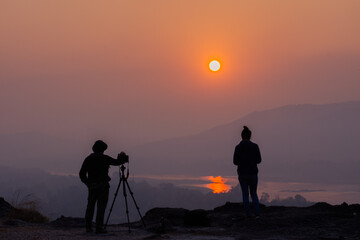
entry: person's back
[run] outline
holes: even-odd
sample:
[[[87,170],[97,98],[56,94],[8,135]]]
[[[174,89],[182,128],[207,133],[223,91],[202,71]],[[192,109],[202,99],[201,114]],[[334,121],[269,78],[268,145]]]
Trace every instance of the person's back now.
[[[261,157],[260,152],[258,145],[254,143],[249,140],[243,140],[235,147],[234,160],[233,158],[234,164],[238,166],[237,170],[238,176],[252,175],[256,175],[258,172],[257,163],[258,165],[261,161]]]
[[[90,184],[104,182],[109,182],[110,180],[109,175],[108,177],[108,172],[110,164],[110,160],[112,160],[113,159],[108,156],[101,153],[91,153],[84,161],[83,167],[82,168],[80,172],[80,177],[82,181],[86,184]],[[87,177],[86,175],[87,172]]]
[[[247,216],[251,216],[250,215],[249,192],[251,196],[254,204],[255,215],[259,218],[259,202],[257,194],[258,176],[258,171],[257,164],[261,163],[261,158],[260,151],[258,145],[250,141],[251,136],[251,132],[245,125],[241,134],[242,140],[235,148],[233,160],[234,165],[237,165],[237,170],[239,182],[242,190],[243,197],[243,201]]]

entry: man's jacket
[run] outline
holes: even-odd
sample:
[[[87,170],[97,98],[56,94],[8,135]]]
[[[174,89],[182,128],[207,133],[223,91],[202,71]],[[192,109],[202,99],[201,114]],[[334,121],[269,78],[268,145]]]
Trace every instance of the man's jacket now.
[[[124,162],[120,160],[116,159],[113,158],[107,155],[105,155],[101,153],[92,153],[85,159],[80,170],[79,175],[82,182],[89,186],[89,185],[93,184],[102,183],[107,183],[112,179],[108,176],[108,172],[110,165],[114,165],[117,166],[123,164]]]

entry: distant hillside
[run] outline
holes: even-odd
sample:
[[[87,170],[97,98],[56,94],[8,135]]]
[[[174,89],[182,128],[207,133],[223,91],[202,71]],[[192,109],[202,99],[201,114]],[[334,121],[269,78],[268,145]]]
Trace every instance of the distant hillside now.
[[[260,166],[260,176],[269,181],[287,181],[355,183],[360,180],[358,173],[360,163],[358,155],[360,132],[360,101],[343,103],[320,105],[291,105],[265,111],[255,112],[231,123],[219,126],[205,132],[192,136],[167,140],[144,145],[131,149],[131,163],[137,173],[158,174],[207,175],[236,175],[236,170],[232,163],[232,159],[234,147],[240,140],[240,134],[243,125],[247,125],[253,132],[253,141],[259,144],[262,152],[263,162]]]
[[[192,136],[170,139],[151,143],[125,150],[130,154],[131,164],[131,172],[138,175],[143,174],[212,175],[236,175],[236,169],[232,162],[233,151],[235,146],[240,140],[240,133],[244,124],[252,129],[254,142],[258,143],[262,152],[263,162],[260,166],[260,176],[267,181],[292,181],[353,184],[360,181],[360,176],[358,172],[360,165],[358,154],[360,147],[360,102],[347,102],[343,103],[320,105],[292,105],[264,111],[255,112],[235,121]],[[0,142],[2,153],[0,159],[1,164],[14,167],[37,168],[49,171],[77,173],[85,156],[91,151],[90,147],[93,140],[89,139],[86,143],[71,138],[65,139],[33,133],[25,133],[14,135],[0,135]],[[116,149],[116,142],[108,142],[112,149]],[[115,154],[109,150],[109,155]]]
[[[71,138],[71,136],[65,139],[60,137],[56,137],[37,133],[38,132],[29,132],[25,133],[14,134],[10,135],[0,134],[0,144],[2,153],[0,159],[1,164],[4,165],[15,167],[38,168],[50,171],[65,172],[77,172],[81,165],[82,160],[90,150],[88,145],[92,146],[88,143],[81,143]]]

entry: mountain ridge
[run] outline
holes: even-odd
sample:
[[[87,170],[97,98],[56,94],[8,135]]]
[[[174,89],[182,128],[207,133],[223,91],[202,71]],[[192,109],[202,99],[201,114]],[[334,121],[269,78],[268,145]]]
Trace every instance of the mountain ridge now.
[[[360,134],[360,128],[356,125],[360,118],[360,102],[356,101],[349,102],[317,105],[311,104],[305,104],[289,105],[267,110],[254,112],[227,124],[220,125],[208,130],[191,136],[159,141],[131,149],[130,153],[136,168],[141,172],[145,169],[155,169],[154,174],[176,174],[177,172],[207,175],[236,175],[232,163],[232,155],[234,147],[240,140],[240,134],[243,125],[248,125],[253,132],[253,140],[259,144],[262,151],[264,162],[260,167],[265,166],[267,171],[271,170],[270,161],[286,172],[286,168],[281,166],[291,159],[289,169],[304,168],[300,163],[311,163],[318,171],[323,163],[336,163],[330,172],[339,170],[339,177],[352,169],[351,164],[357,164],[356,157],[357,139]],[[340,158],[345,159],[344,164],[338,164]],[[335,139],[344,139],[336,143]],[[347,178],[346,182],[354,181]],[[185,162],[191,160],[191,165]],[[293,180],[299,180],[297,175]],[[272,180],[279,179],[273,176]],[[280,171],[275,175],[281,175]],[[326,180],[331,180],[328,176]],[[342,169],[345,165],[346,169]]]
[[[360,101],[354,101],[346,102],[326,104],[292,104],[260,111],[255,111],[240,118],[232,121],[189,136],[166,139],[126,149],[130,156],[131,165],[135,173],[139,174],[178,175],[194,175],[201,176],[214,175],[231,176],[236,175],[236,170],[232,163],[232,156],[235,145],[240,141],[240,135],[243,125],[248,125],[253,132],[253,140],[259,144],[263,157],[263,161],[260,165],[260,176],[270,181],[314,181],[345,183],[353,183],[359,180],[354,171],[359,165],[357,158],[358,139],[360,135],[360,129],[358,125],[360,121]],[[3,147],[2,164],[17,167],[39,168],[52,172],[62,172],[77,173],[83,159],[89,152],[87,144],[78,141],[45,136],[37,134],[33,137],[31,133],[12,136],[0,134],[0,143]],[[310,178],[303,177],[299,172],[306,176],[310,174]],[[323,169],[330,168],[326,173]],[[117,144],[112,142],[112,146]]]

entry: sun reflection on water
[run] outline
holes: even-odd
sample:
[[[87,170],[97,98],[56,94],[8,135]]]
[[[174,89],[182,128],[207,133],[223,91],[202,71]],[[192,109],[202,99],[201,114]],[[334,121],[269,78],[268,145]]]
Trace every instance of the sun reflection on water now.
[[[226,193],[230,191],[231,187],[232,186],[225,183],[229,180],[220,176],[215,177],[211,176],[208,176],[207,179],[208,180],[212,181],[212,183],[204,185],[208,188],[214,191],[212,192],[215,193]]]

